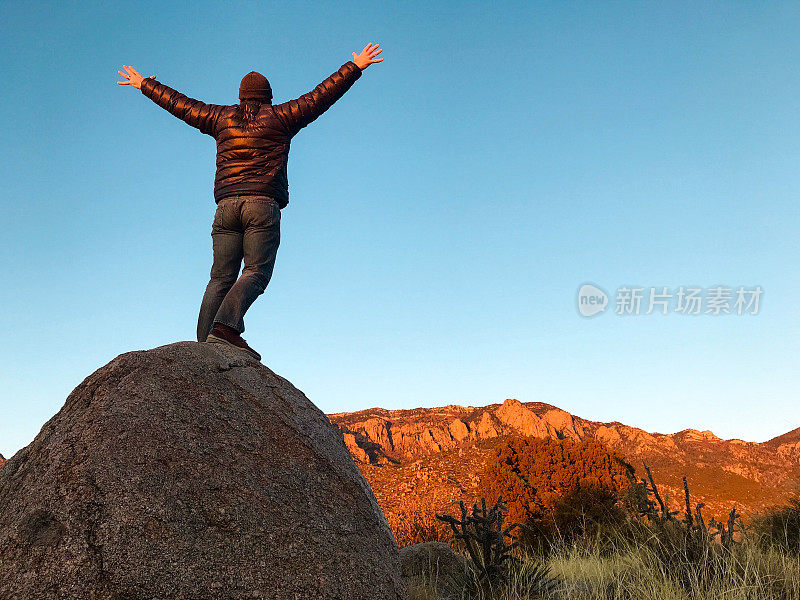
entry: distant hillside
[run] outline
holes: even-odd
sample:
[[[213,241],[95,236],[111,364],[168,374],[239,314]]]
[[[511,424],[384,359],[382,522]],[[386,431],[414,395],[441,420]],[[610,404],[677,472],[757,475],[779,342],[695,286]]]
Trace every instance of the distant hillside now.
[[[370,483],[384,511],[390,513],[415,498],[431,501],[438,510],[452,510],[459,500],[474,501],[486,458],[494,446],[507,436],[514,435],[577,439],[594,438],[624,455],[643,477],[642,460],[652,468],[657,481],[671,497],[674,508],[682,497],[681,476],[687,475],[694,502],[705,501],[707,515],[722,517],[734,503],[745,516],[785,501],[800,480],[800,428],[764,444],[720,439],[710,431],[686,430],[669,435],[652,433],[617,422],[605,423],[586,420],[548,404],[510,399],[502,403],[481,407],[450,406],[404,410],[369,409],[356,412],[327,415],[340,428],[351,454]]]
[[[791,444],[800,442],[800,427],[791,431],[780,436],[774,438],[765,443],[775,446],[779,446],[785,444]]]

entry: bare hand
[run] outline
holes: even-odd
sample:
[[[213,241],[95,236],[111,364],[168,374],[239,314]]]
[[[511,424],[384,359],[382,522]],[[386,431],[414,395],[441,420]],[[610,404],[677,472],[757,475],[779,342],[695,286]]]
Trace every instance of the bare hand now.
[[[144,79],[133,66],[127,66],[123,65],[123,68],[128,72],[118,71],[118,73],[128,81],[118,81],[117,84],[122,85],[131,85],[137,89],[141,89],[141,84]],[[148,79],[154,79],[156,75],[152,75]]]
[[[379,44],[368,43],[359,55],[353,54],[353,62],[362,70],[366,69],[371,64],[381,62],[383,58],[374,59],[374,57],[381,53],[382,49],[379,48]]]

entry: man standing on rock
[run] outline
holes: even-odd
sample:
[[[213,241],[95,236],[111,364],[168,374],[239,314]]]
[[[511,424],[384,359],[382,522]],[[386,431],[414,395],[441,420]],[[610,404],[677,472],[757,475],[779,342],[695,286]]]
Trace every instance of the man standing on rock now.
[[[263,293],[271,278],[280,238],[280,210],[288,204],[287,158],[292,137],[322,114],[346,92],[370,64],[381,62],[379,45],[371,43],[310,92],[285,103],[272,105],[272,89],[266,77],[254,71],[244,76],[240,85],[238,105],[213,105],[194,100],[155,80],[154,76],[143,78],[133,67],[123,65],[126,72],[117,71],[125,80],[116,83],[135,87],[160,106],[203,133],[213,136],[217,142],[216,172],[214,194],[217,207],[212,226],[213,261],[210,279],[201,304],[197,329],[197,340],[231,345],[240,348],[259,360],[260,356],[240,335],[245,329],[243,316],[256,298]],[[244,267],[239,277],[242,260]]]

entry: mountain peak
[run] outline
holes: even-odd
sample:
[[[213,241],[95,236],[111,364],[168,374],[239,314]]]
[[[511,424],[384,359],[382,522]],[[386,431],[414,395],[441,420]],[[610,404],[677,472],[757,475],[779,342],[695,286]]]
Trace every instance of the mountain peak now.
[[[689,428],[678,432],[673,436],[682,438],[685,441],[723,441],[710,430],[701,431]]]

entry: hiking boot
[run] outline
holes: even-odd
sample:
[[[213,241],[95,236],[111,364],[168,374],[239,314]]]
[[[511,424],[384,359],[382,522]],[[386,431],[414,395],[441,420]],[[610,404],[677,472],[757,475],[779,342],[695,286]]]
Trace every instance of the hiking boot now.
[[[221,323],[214,323],[213,329],[206,339],[206,342],[215,343],[220,343],[235,347],[246,352],[257,360],[261,361],[261,355],[249,346],[236,330]]]

